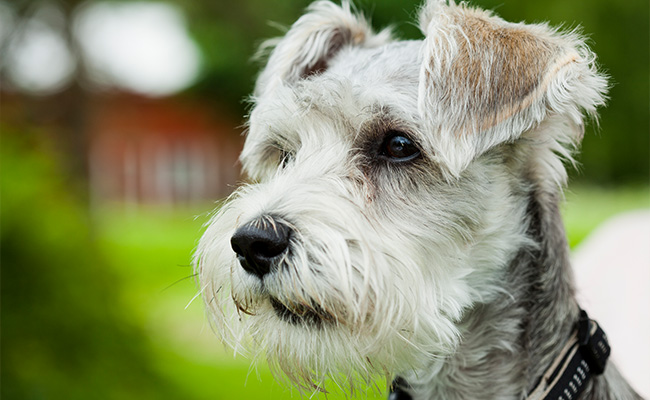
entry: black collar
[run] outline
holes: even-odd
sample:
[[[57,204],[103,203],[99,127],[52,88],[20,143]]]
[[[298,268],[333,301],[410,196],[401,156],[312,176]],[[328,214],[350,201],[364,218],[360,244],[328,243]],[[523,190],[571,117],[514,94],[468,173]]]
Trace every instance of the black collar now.
[[[588,382],[592,377],[603,373],[611,351],[606,335],[596,322],[590,319],[584,310],[580,310],[580,317],[573,335],[551,365],[546,371],[535,388],[527,395],[527,400],[574,400],[578,398],[585,388]]]
[[[610,347],[606,335],[596,322],[590,319],[584,310],[580,310],[580,316],[573,334],[560,353],[549,367],[533,390],[526,396],[526,400],[577,400],[584,389],[587,383],[592,377],[603,373],[610,353]],[[407,393],[408,383],[398,377],[391,386],[389,400],[411,400],[411,396]]]

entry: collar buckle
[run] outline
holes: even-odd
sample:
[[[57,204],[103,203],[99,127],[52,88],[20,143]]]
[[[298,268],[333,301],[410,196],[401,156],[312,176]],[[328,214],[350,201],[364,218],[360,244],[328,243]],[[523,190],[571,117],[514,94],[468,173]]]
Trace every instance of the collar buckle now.
[[[578,337],[579,351],[590,368],[590,372],[594,375],[599,375],[604,372],[608,358],[611,352],[611,350],[605,333],[596,322],[590,319],[585,311],[581,309],[578,325]]]

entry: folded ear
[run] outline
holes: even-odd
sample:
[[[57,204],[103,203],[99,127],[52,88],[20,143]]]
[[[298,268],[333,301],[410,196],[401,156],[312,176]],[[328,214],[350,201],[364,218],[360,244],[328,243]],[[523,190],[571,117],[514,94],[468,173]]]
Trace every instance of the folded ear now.
[[[280,85],[291,85],[312,75],[320,73],[327,69],[329,61],[342,49],[347,46],[376,47],[391,41],[391,35],[390,30],[384,30],[377,34],[373,33],[367,21],[362,17],[352,13],[349,2],[344,0],[340,6],[328,1],[317,1],[309,6],[306,13],[296,21],[284,37],[270,40],[262,45],[262,49],[273,48],[267,64],[258,79],[254,95],[259,96],[271,92]]]
[[[598,73],[594,65],[595,56],[576,33],[561,33],[544,25],[529,25],[508,23],[484,11],[437,0],[430,0],[420,13],[420,26],[425,35],[418,99],[419,111],[433,137],[433,147],[438,150],[441,162],[451,176],[458,176],[474,158],[498,144],[516,140],[526,131],[533,129],[551,115],[565,115],[568,125],[581,126],[583,113],[595,116],[596,107],[603,104],[607,85],[605,77]],[[573,135],[572,141],[579,142],[581,134],[566,132],[565,135]],[[567,128],[572,132],[581,131]]]

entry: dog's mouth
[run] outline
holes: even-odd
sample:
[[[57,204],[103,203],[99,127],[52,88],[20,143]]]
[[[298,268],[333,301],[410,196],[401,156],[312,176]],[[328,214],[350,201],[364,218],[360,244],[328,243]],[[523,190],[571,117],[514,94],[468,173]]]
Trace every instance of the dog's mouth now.
[[[302,324],[319,327],[324,323],[332,323],[336,321],[335,317],[326,311],[320,306],[316,304],[305,305],[307,304],[294,303],[288,306],[273,297],[270,297],[270,302],[277,316],[284,321],[296,325]]]

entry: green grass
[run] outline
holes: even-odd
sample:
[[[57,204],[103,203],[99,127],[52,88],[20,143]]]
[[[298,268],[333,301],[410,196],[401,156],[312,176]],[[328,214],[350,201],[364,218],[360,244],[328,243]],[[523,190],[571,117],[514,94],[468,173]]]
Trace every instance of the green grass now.
[[[563,215],[570,246],[574,248],[592,231],[599,225],[609,218],[617,214],[633,210],[650,208],[650,186],[642,185],[611,189],[595,186],[576,186],[566,191],[566,201],[562,207]]]
[[[300,394],[277,384],[262,359],[257,368],[250,368],[250,360],[234,356],[224,349],[210,330],[203,312],[201,299],[192,300],[197,290],[190,265],[192,251],[207,219],[208,204],[202,211],[173,211],[151,208],[129,213],[117,208],[105,209],[95,213],[96,234],[105,257],[116,273],[121,276],[124,284],[121,296],[124,303],[132,306],[150,339],[154,350],[155,364],[161,374],[172,382],[183,387],[197,399],[292,399],[301,398]],[[584,186],[575,188],[568,192],[563,212],[571,246],[577,245],[592,230],[610,216],[628,210],[650,207],[650,191],[648,187],[621,188],[613,190]],[[359,398],[386,399],[385,393],[363,394]],[[330,396],[318,395],[314,399],[341,399],[346,397],[335,394]]]

